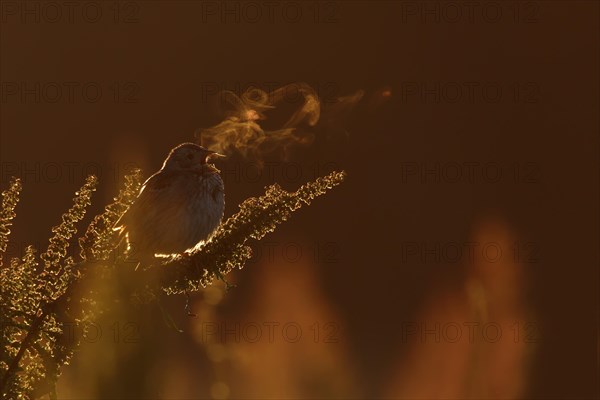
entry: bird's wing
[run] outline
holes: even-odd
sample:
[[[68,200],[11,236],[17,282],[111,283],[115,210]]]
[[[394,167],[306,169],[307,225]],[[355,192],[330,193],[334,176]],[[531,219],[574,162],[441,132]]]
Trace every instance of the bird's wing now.
[[[151,219],[153,211],[161,208],[159,206],[165,197],[165,194],[169,192],[169,186],[174,184],[171,174],[163,171],[159,171],[147,179],[144,183],[136,200],[119,219],[115,224],[113,229],[123,235],[133,223],[140,224],[139,228],[143,228],[142,221]]]

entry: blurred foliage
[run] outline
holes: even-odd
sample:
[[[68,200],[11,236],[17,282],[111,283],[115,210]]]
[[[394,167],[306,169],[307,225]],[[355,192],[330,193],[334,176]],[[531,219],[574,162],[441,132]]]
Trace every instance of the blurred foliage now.
[[[2,399],[30,399],[49,394],[51,399],[56,398],[55,384],[63,366],[67,365],[79,343],[72,335],[73,326],[83,326],[103,310],[96,300],[98,294],[83,283],[86,279],[129,274],[135,277],[136,286],[130,288],[129,298],[153,299],[161,293],[178,294],[201,289],[236,268],[242,268],[252,254],[246,243],[249,238],[259,240],[289,218],[292,212],[344,181],[345,173],[336,172],[303,185],[297,192],[287,192],[277,185],[269,186],[263,196],[247,199],[240,206],[240,210],[221,225],[210,240],[183,254],[160,260],[147,268],[136,270],[121,247],[113,230],[114,224],[136,199],[141,186],[141,172],[135,169],[125,180],[124,186],[112,203],[105,208],[104,212],[94,218],[79,241],[80,258],[67,257],[68,244],[77,232],[76,226],[84,217],[98,180],[92,175],[75,195],[73,206],[62,216],[62,222],[52,229],[53,234],[47,250],[38,257],[34,248],[30,245],[21,259],[13,258],[8,266],[0,264],[0,394]],[[20,181],[13,178],[8,189],[2,193],[2,208],[0,212],[0,257],[6,252],[9,233],[21,189]]]

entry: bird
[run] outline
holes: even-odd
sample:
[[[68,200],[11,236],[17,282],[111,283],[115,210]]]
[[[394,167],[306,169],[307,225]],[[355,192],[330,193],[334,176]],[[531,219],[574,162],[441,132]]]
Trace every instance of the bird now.
[[[182,143],[170,151],[161,168],[144,182],[137,198],[117,222],[113,228],[121,239],[126,239],[129,259],[148,260],[159,254],[180,254],[209,238],[220,224],[224,214],[225,201],[224,184],[218,169],[210,163],[213,159],[226,156],[193,143]]]

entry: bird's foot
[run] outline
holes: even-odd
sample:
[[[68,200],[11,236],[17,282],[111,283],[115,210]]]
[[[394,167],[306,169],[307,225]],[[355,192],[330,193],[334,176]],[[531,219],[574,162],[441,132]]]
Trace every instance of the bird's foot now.
[[[226,286],[226,291],[230,291],[232,289],[236,287],[236,285],[234,284],[229,283],[225,278],[221,271],[217,271],[215,275],[216,275],[217,279],[218,279],[224,282]]]
[[[197,317],[197,314],[193,313],[192,314],[190,303],[190,297],[189,293],[187,293],[185,294],[186,298],[185,310],[187,314],[187,316],[192,317]]]

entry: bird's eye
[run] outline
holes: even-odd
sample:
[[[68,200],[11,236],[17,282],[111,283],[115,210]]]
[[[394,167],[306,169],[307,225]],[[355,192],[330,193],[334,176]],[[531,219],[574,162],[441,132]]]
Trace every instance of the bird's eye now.
[[[188,154],[187,157],[190,161],[191,160],[194,158],[194,155],[192,154]]]

